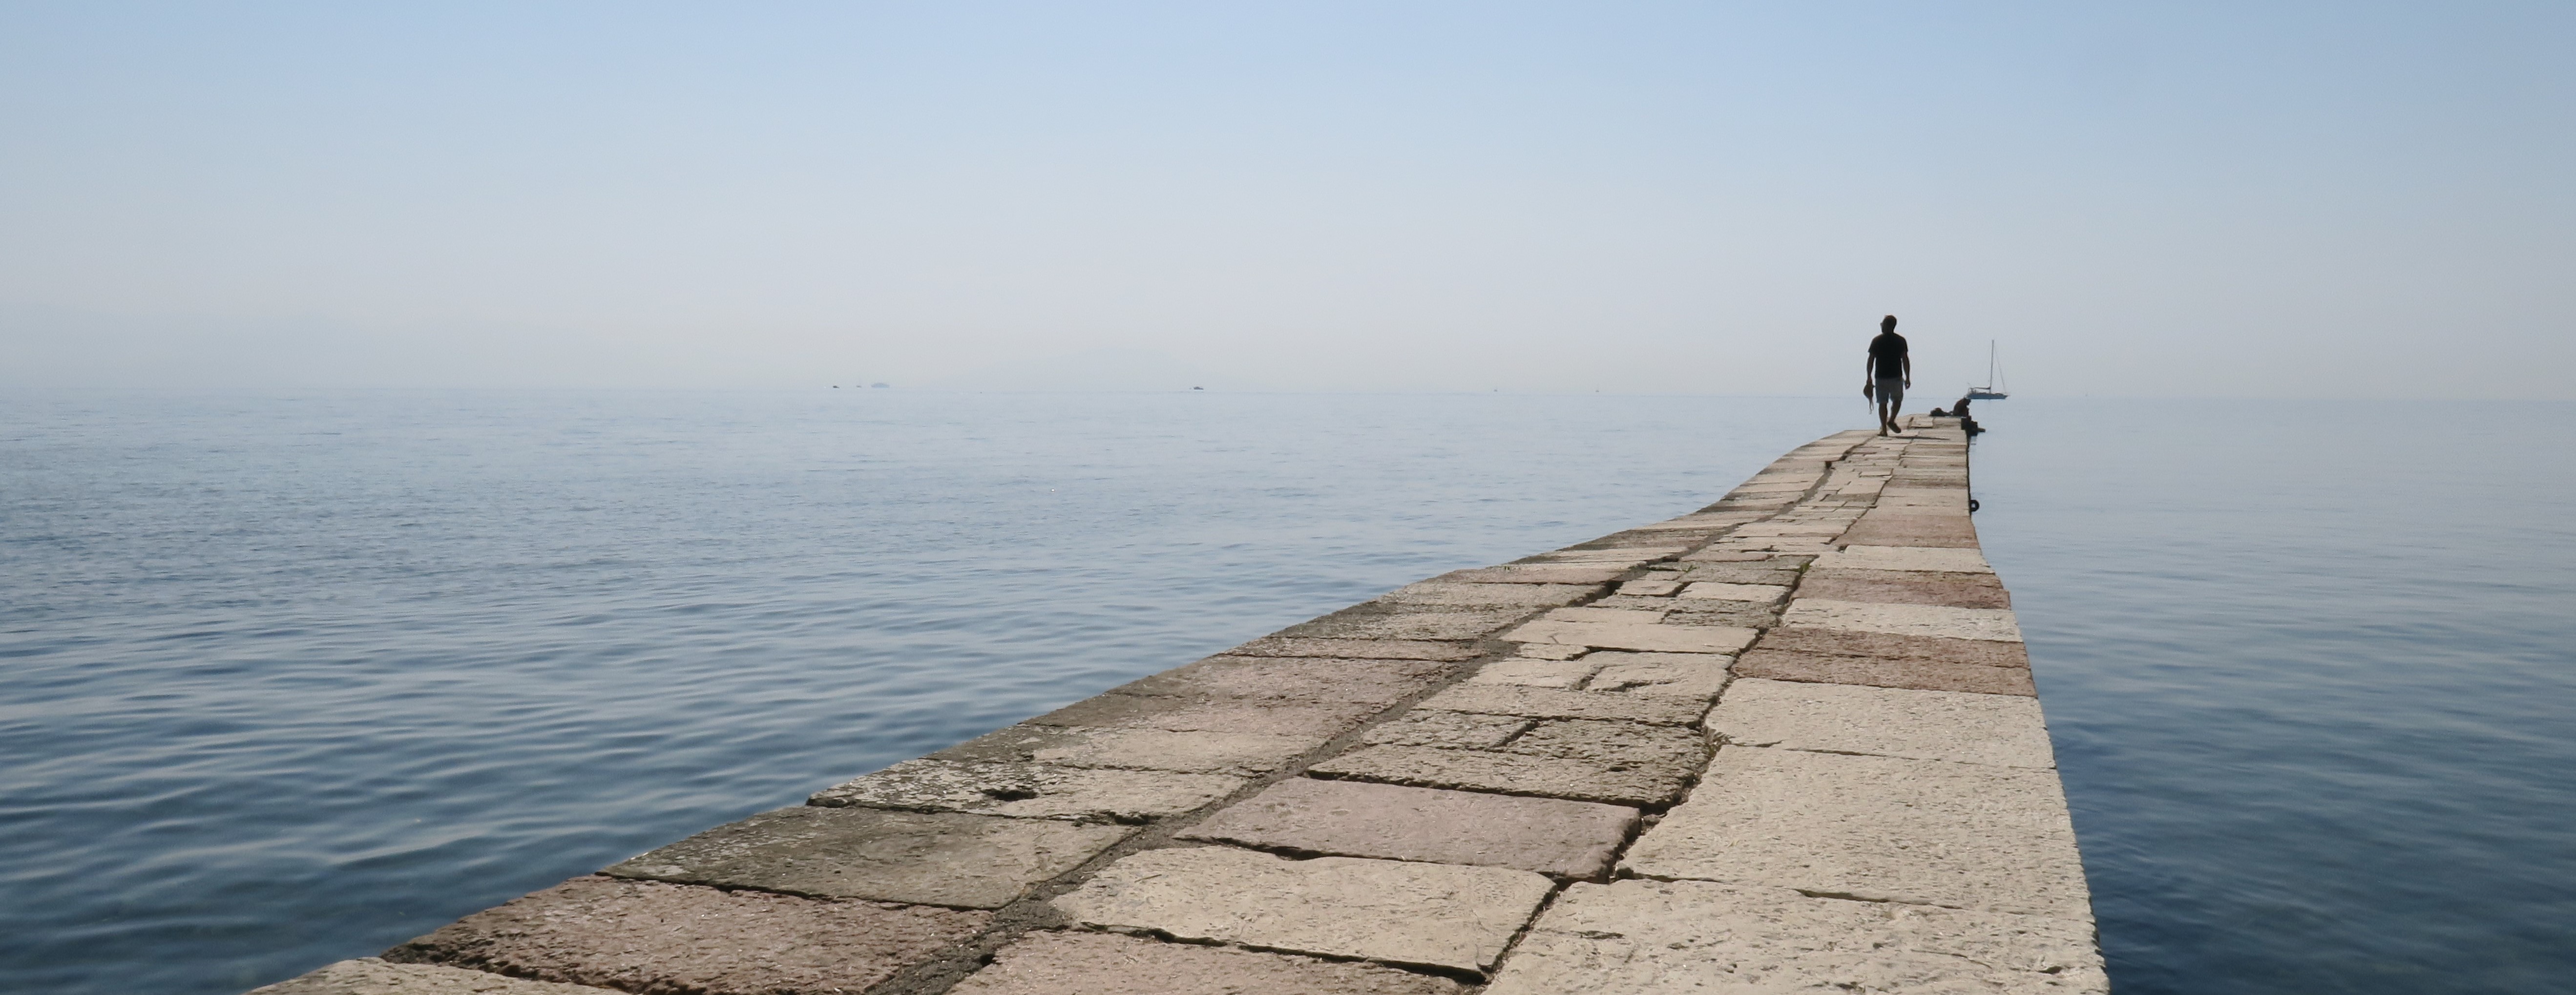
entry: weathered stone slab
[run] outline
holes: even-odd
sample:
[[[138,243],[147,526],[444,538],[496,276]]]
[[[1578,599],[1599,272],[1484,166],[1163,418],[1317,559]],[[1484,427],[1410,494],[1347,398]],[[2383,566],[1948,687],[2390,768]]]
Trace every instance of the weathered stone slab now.
[[[1701,702],[1714,701],[1727,686],[1732,657],[1712,654],[1680,654],[1604,651],[1591,654],[1578,661],[1599,668],[1583,687],[1589,691],[1679,697]]]
[[[1570,660],[1516,657],[1487,664],[1468,680],[1471,684],[1499,684],[1566,689],[1578,689],[1602,666],[1588,657]]]
[[[1671,597],[1614,595],[1590,603],[1584,608],[1616,610],[1651,614],[1657,620],[1669,620],[1668,612],[1677,606],[1677,601]]]
[[[828,901],[774,894],[585,876],[465,918],[386,952],[387,961],[444,963],[544,980],[640,992],[701,992],[713,995],[820,995],[864,990],[906,966],[937,956],[990,924],[991,913],[849,901]]]
[[[1787,650],[1846,656],[1916,659],[2006,667],[2028,667],[2027,649],[2021,643],[1984,640],[1969,640],[1786,626],[1769,631],[1762,640],[1762,650]]]
[[[2013,613],[2008,609],[1977,609],[1932,605],[1850,602],[1799,597],[1782,616],[1784,625],[1836,630],[1925,637],[2019,643],[2023,641]]]
[[[1550,644],[1524,644],[1516,656],[1520,658],[1568,660],[1577,658],[1589,652],[1587,647]]]
[[[1029,763],[980,763],[926,758],[906,761],[818,792],[809,798],[809,805],[832,807],[852,806],[930,812],[964,812],[1020,818],[1070,819],[1074,821],[1136,823],[1195,810],[1248,784],[1248,778],[1213,774],[1061,767]]]
[[[1485,995],[1680,995],[1684,993],[1951,993],[1984,992],[2107,995],[2108,983],[2088,923],[2046,917],[1809,897],[1787,889],[1682,881],[1622,880],[1605,885],[1577,883],[1556,901],[1524,938]]]
[[[1522,614],[1521,610],[1435,610],[1426,606],[1392,605],[1368,602],[1280,630],[1277,636],[1349,639],[1382,639],[1456,641],[1481,639],[1502,628]]]
[[[336,962],[294,978],[252,990],[246,995],[602,995],[610,989],[513,978],[487,972],[439,965],[392,963],[374,957]]]
[[[1367,746],[1315,765],[1309,771],[1319,777],[1578,800],[1629,806],[1658,806],[1677,800],[1697,773],[1697,764],[1622,765],[1617,769],[1598,761],[1498,751],[1444,749],[1403,746]]]
[[[1466,643],[1419,640],[1318,638],[1271,636],[1230,649],[1225,655],[1260,657],[1327,657],[1353,659],[1462,661],[1480,655],[1481,651]]]
[[[1877,507],[1893,510],[1967,512],[1968,495],[1964,490],[1955,488],[1902,488],[1890,486],[1881,491]]]
[[[1362,703],[1383,706],[1427,688],[1452,672],[1454,664],[1438,661],[1394,659],[1362,660],[1314,657],[1295,658],[1216,656],[1134,681],[1112,690],[1120,694]]]
[[[1456,571],[1432,579],[1439,582],[1574,585],[1597,585],[1616,580],[1630,568],[1620,565],[1567,565],[1530,564],[1500,566]]]
[[[1744,649],[1759,633],[1749,628],[1608,622],[1562,621],[1541,619],[1525,623],[1502,636],[1507,641],[1583,646],[1592,648],[1668,652],[1733,653]]]
[[[1319,743],[1359,724],[1378,710],[1376,705],[1349,703],[1282,704],[1240,699],[1212,699],[1102,694],[1028,720],[1026,724],[1044,726],[1076,726],[1251,733],[1276,736],[1309,738]]]
[[[1550,720],[1541,722],[1500,748],[1505,751],[1553,758],[1586,760],[1609,770],[1663,769],[1680,777],[1696,773],[1709,755],[1702,734],[1682,727],[1593,720]]]
[[[1053,900],[1060,912],[1085,925],[1155,930],[1184,940],[1213,940],[1271,949],[1481,972],[1491,967],[1554,886],[1545,876],[1521,870],[1332,857],[1295,861],[1229,847],[1147,850],[1112,863],[1077,890]]]
[[[1734,537],[1811,537],[1820,538],[1838,535],[1850,527],[1849,521],[1832,521],[1810,522],[1787,520],[1775,520],[1744,525],[1729,534]]]
[[[1760,629],[1778,624],[1780,608],[1772,605],[1717,599],[1676,600],[1676,607],[1666,615],[1665,625],[1715,626]]]
[[[1841,656],[1782,650],[1754,649],[1740,657],[1733,671],[1738,678],[1858,685],[1996,695],[2036,696],[2029,669],[1917,659]]]
[[[1415,583],[1381,596],[1377,603],[1527,609],[1565,606],[1582,600],[1600,590],[1597,584],[1521,584],[1453,583],[1434,580]]]
[[[2055,772],[1935,761],[1732,747],[1720,750],[1694,795],[1641,837],[1621,866],[1639,876],[1694,879],[1795,888],[1806,892],[2090,920],[2091,913],[2071,825]]]
[[[1681,589],[1681,583],[1674,580],[1635,580],[1620,584],[1617,590],[1618,595],[1633,597],[1671,597]]]
[[[1717,549],[1705,549],[1680,558],[1676,563],[1660,565],[1665,568],[1696,569],[1700,564],[1719,563],[1759,563],[1773,559],[1776,554],[1767,553]]]
[[[1103,933],[1049,931],[1032,933],[997,952],[993,963],[948,989],[951,995],[1086,995],[1092,993],[1127,995],[1265,995],[1270,992],[1309,995],[1461,995],[1466,989],[1456,981],[1376,965],[1184,943],[1171,943]]]
[[[1852,545],[1839,550],[1820,554],[1813,564],[1815,569],[1888,570],[1966,573],[1994,573],[1977,549],[1964,549]]]
[[[1630,567],[1671,557],[1687,550],[1687,546],[1677,545],[1647,548],[1627,548],[1565,549],[1526,558],[1517,562],[1523,564],[1552,565],[1615,565]]]
[[[1784,599],[1790,594],[1790,587],[1778,585],[1745,584],[1705,581],[1691,583],[1678,596],[1683,599],[1707,599],[1741,601],[1772,605]]]
[[[1946,605],[1955,607],[2000,609],[2011,607],[2010,595],[1994,575],[1896,571],[1811,570],[1797,587],[1801,596],[1838,601]]]
[[[1599,607],[1569,607],[1553,609],[1540,615],[1536,621],[1573,622],[1637,625],[1653,625],[1661,621],[1664,610],[1669,607],[1669,602],[1646,610]]]
[[[1116,768],[1249,775],[1274,770],[1323,742],[1324,738],[1207,731],[1182,732],[1148,729],[1015,725],[930,755],[929,759],[975,762],[1032,762],[1071,767]]]
[[[1676,799],[1698,773],[1707,755],[1701,735],[1685,727],[1582,720],[1539,722],[1508,741],[1485,750],[1442,749],[1401,746],[1369,746],[1317,764],[1310,771],[1322,777],[1574,799],[1624,805],[1660,805]]]
[[[2040,707],[2035,698],[1817,683],[1797,683],[1750,678],[1736,683],[1708,719],[1711,736],[1740,745],[2053,769],[2053,753]]]
[[[1415,709],[1391,721],[1371,729],[1362,735],[1362,742],[1375,745],[1424,746],[1458,749],[1478,749],[1498,747],[1531,727],[1536,720],[1520,716],[1483,714]]]
[[[1507,685],[1470,683],[1453,686],[1420,703],[1417,710],[1439,710],[1549,718],[1602,719],[1685,726],[1697,722],[1705,710],[1703,704],[1685,699],[1640,695],[1607,694]]]
[[[1979,545],[1976,531],[1968,514],[1908,513],[1881,508],[1866,515],[1838,538],[1839,542],[1849,545],[1895,547],[1935,547],[1974,548]]]
[[[1795,566],[1782,567],[1771,561],[1771,554],[1738,552],[1738,556],[1761,556],[1761,560],[1696,563],[1679,579],[1696,583],[1721,583],[1787,587],[1799,583],[1800,574]]]
[[[1721,530],[1759,519],[1761,515],[1753,513],[1718,513],[1714,514],[1695,514],[1635,527],[1631,532]]]
[[[1179,837],[1291,852],[1514,868],[1567,877],[1603,876],[1640,814],[1633,808],[1585,802],[1442,790],[1375,783],[1297,778],[1277,783],[1255,797],[1221,811]]]
[[[1019,897],[1029,886],[1072,869],[1135,831],[1132,827],[1078,824],[1048,819],[1021,819],[957,813],[919,813],[875,809],[801,806],[770,811],[693,836],[610,867],[602,873],[612,876],[763,890],[831,898],[854,898],[971,908],[997,908]]]

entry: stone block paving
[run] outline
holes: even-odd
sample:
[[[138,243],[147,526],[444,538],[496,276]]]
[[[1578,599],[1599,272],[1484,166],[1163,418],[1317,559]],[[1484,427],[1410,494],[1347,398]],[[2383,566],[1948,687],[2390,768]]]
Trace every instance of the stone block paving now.
[[[948,990],[955,995],[1077,995],[1096,992],[1130,995],[1461,995],[1467,987],[1449,979],[1369,964],[1192,944],[1160,942],[1111,934],[1049,931],[1030,934],[999,951],[992,964]]]
[[[973,937],[992,922],[992,913],[866,902],[828,901],[772,893],[583,877],[465,918],[386,952],[385,960],[472,968],[538,980],[637,991],[683,991],[747,995],[863,991],[901,969]]]
[[[1515,868],[1563,877],[1586,878],[1604,876],[1641,816],[1635,808],[1573,801],[1304,778],[1285,780],[1177,835],[1182,838],[1302,854],[1334,855]]]
[[[1226,847],[1150,849],[1113,863],[1052,904],[1072,922],[1089,926],[1147,930],[1184,940],[1219,941],[1275,950],[1356,958],[1474,973],[1489,969],[1556,886],[1549,878],[1533,872],[1502,868],[1336,857],[1297,860]]]
[[[1906,435],[1842,432],[1794,450],[1707,508],[1510,564],[1447,573],[933,754],[820,790],[803,806],[758,814],[458,921],[376,957],[344,961],[266,989],[278,995],[636,992],[765,993],[1318,993],[1448,995],[1487,981],[1491,992],[2105,992],[2083,877],[2010,597],[1979,552],[1967,510],[1967,443],[1954,422],[1913,419]]]

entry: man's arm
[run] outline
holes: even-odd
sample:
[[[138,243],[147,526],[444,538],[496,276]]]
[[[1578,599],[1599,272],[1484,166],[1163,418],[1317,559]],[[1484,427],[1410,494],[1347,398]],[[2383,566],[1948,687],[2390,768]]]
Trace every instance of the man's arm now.
[[[1903,358],[1902,368],[1903,370],[1903,385],[1910,390],[1911,384],[1911,361],[1910,352]]]

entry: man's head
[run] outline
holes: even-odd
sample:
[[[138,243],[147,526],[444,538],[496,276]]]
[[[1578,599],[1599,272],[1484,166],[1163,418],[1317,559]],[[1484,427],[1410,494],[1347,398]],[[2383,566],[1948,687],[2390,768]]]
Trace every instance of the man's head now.
[[[1887,315],[1882,320],[1881,324],[1882,332],[1892,332],[1897,324],[1897,318],[1893,315]]]

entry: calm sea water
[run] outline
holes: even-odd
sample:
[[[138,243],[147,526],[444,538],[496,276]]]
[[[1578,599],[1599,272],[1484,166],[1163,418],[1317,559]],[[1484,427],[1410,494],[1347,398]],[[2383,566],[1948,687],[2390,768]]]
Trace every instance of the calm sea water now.
[[[0,991],[229,993],[393,944],[461,915],[666,842],[1449,569],[1518,557],[1700,507],[1788,448],[1847,425],[1861,402],[1579,396],[943,395],[847,390],[789,394],[321,394],[287,397],[60,394],[0,399],[0,920]]]
[[[220,396],[46,394],[0,399],[0,928],[0,990],[230,992],[383,947],[522,892],[1445,569],[1507,559],[1698,507],[1789,447],[1865,419],[1853,401],[1579,396],[941,395],[849,390],[805,394],[411,393]],[[2564,519],[2576,405],[2144,405],[2017,400],[1992,404],[1975,466],[1985,544],[2016,593],[2060,751],[2117,985],[2131,992],[2466,992],[2559,990],[2575,970],[2576,712],[2576,531]]]
[[[2116,991],[2134,993],[2524,993],[2576,991],[2576,518],[2576,404],[2120,403],[2016,400],[1992,403],[1973,460],[1982,542],[2014,592],[2068,791]]]

